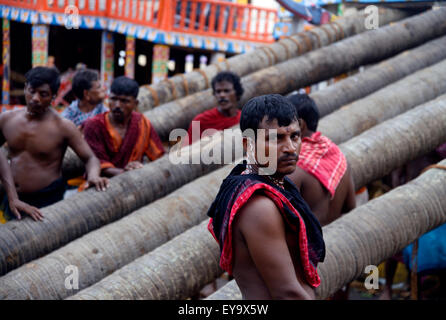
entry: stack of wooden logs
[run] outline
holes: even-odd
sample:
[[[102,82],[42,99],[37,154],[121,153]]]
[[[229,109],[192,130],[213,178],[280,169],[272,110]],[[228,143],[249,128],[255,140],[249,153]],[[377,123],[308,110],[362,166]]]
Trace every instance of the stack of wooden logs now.
[[[250,59],[256,62],[239,71],[245,91],[242,102],[256,95],[270,93],[286,94],[305,86],[316,83],[372,63],[376,64],[323,90],[311,94],[321,111],[320,131],[338,143],[348,160],[357,190],[408,162],[433,150],[446,139],[446,7],[403,19],[404,13],[387,10],[381,12],[386,22],[397,21],[373,31],[363,30],[364,15],[339,21],[335,24],[293,37],[219,65],[208,67],[207,71],[176,78],[141,92],[150,110],[145,113],[165,140],[173,128],[185,128],[195,115],[215,105],[209,83],[202,84],[219,70],[234,69]],[[108,192],[86,191],[43,209],[44,222],[12,221],[0,226],[0,299],[183,299],[196,295],[203,286],[220,276],[218,245],[207,230],[207,210],[231,166],[196,164],[173,165],[168,155],[137,170],[112,178]],[[323,283],[318,290],[318,297],[325,298],[363,273],[365,265],[377,264],[394,254],[426,232],[446,222],[446,200],[445,171],[430,169],[414,181],[360,207],[324,228],[328,256],[319,269]],[[65,286],[66,266],[78,266],[79,289],[69,289]],[[239,299],[240,295],[234,281],[212,296],[219,299]],[[66,172],[79,170],[78,160],[72,155],[66,158]],[[232,146],[222,139],[221,147],[231,150]],[[203,142],[197,142],[205,150],[210,147]]]

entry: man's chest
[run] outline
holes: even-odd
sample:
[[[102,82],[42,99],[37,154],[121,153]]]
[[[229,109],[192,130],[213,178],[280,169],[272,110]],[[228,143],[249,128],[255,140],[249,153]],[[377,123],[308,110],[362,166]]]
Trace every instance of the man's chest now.
[[[43,124],[30,123],[22,121],[13,121],[7,125],[3,133],[8,144],[9,149],[12,154],[24,151],[37,154],[48,154],[61,147],[65,139],[63,133],[57,125],[45,123]]]

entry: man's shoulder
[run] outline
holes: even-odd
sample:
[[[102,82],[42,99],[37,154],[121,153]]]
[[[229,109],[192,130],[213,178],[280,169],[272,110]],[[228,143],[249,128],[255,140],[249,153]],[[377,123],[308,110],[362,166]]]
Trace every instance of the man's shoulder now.
[[[279,209],[274,202],[274,201],[265,195],[259,194],[253,194],[247,201],[240,210],[238,217],[239,224],[238,222],[239,227],[243,230],[250,230],[253,228],[257,230],[261,229],[268,228],[281,223],[282,218]]]
[[[13,125],[17,125],[16,121],[20,119],[25,119],[26,112],[26,108],[19,108],[21,109],[10,110],[3,112],[0,113],[0,124],[1,126],[5,126],[9,124],[13,124],[11,120],[15,120]]]
[[[84,129],[90,127],[97,127],[105,125],[105,117],[107,114],[107,112],[105,112],[93,116],[89,118],[85,121],[83,125]]]
[[[25,108],[21,108],[12,110],[5,111],[0,113],[0,119],[10,119],[16,117],[20,117],[25,116],[26,112],[26,106]]]
[[[321,134],[320,135],[320,139],[324,142],[330,145],[330,147],[334,149],[338,149],[340,150],[337,144],[335,143],[329,138],[318,131],[317,133]]]
[[[279,211],[273,200],[267,196],[263,194],[253,194],[245,203],[241,210],[246,214],[251,216],[251,218],[262,219],[267,218],[270,214],[274,214]]]
[[[70,119],[66,118],[60,114],[55,111],[53,113],[52,111],[51,117],[49,120],[57,125],[62,129],[67,130],[72,130],[77,129],[75,125]]]
[[[77,100],[74,100],[71,104],[66,107],[61,113],[62,116],[65,117],[73,116],[75,114],[80,112],[79,107],[78,109],[78,104]]]
[[[194,117],[193,121],[199,121],[207,119],[210,117],[214,117],[214,116],[218,115],[218,112],[216,107],[213,108],[208,110],[207,110],[201,113]]]
[[[109,110],[104,104],[100,103],[91,111],[87,114],[88,116],[87,120],[95,116],[103,114],[109,111]]]

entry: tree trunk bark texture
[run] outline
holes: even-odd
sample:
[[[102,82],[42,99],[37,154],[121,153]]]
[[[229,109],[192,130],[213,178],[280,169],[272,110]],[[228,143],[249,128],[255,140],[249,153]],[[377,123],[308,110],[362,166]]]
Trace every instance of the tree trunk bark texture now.
[[[446,32],[446,8],[435,9],[378,29],[373,31],[360,34],[308,53],[304,55],[258,71],[242,78],[242,84],[245,91],[240,103],[242,105],[252,97],[272,93],[285,94],[302,87],[319,82],[366,64],[374,63],[442,35]],[[215,106],[216,102],[210,89],[170,102],[144,113],[150,120],[162,140],[167,140],[170,131],[176,128],[182,128],[187,129],[193,118],[198,114]]]
[[[367,31],[365,20],[367,15],[362,11],[355,15],[341,18],[331,23],[285,38],[274,43],[246,53],[232,57],[224,61],[210,65],[201,70],[196,70],[192,72],[174,76],[157,84],[142,86],[138,97],[140,111],[147,111],[158,105],[210,88],[212,79],[220,71],[229,70],[243,76],[313,50],[350,36]],[[380,27],[407,17],[408,13],[400,10],[379,8],[379,15]]]
[[[431,100],[440,95],[446,93],[446,59],[436,64],[421,70],[398,81],[384,88],[379,90],[364,98],[345,106],[321,119],[318,125],[318,131],[320,131],[334,142],[338,144],[351,138],[385,120],[391,118],[427,101]]]
[[[412,50],[406,51],[356,75],[344,79],[322,90],[309,94],[315,101],[319,109],[321,118],[326,115],[353,101],[364,97],[420,69],[425,68],[446,58],[446,36],[433,40]],[[72,178],[84,174],[85,168],[82,162],[69,147],[65,156],[63,166],[63,175],[68,178]]]
[[[0,278],[0,300],[9,299],[15,300],[36,299],[40,300],[57,299],[63,299],[97,282],[141,256],[149,252],[190,228],[198,224],[206,218],[206,213],[217,192],[222,180],[229,174],[232,166],[227,166],[212,173],[197,179],[165,197],[154,202],[113,223],[91,232],[59,249],[41,258],[26,264],[12,271]],[[79,282],[78,290],[69,290],[65,287],[66,267],[72,265],[78,267]]]
[[[446,35],[437,39],[428,42],[416,48],[401,53],[376,65],[369,68],[362,72],[344,79],[319,91],[310,94],[310,96],[316,103],[320,113],[320,118],[352,102],[368,95],[419,70],[446,59]]]
[[[187,183],[222,166],[222,164],[179,164],[173,165],[168,155],[146,165],[141,169],[130,171],[110,179],[110,186],[106,192],[100,192],[90,189],[42,209],[45,219],[39,223],[27,218],[22,221],[12,220],[0,227],[0,276],[27,262],[46,254],[93,230],[118,219],[177,189]],[[220,147],[232,149],[232,141],[225,141]],[[204,142],[196,142],[202,145],[203,152],[209,149]],[[228,148],[225,144],[230,144]]]

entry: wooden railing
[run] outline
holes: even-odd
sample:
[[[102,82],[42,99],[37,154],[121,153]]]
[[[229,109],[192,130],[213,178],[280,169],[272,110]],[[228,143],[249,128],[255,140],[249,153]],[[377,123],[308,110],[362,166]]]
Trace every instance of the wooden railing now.
[[[223,37],[228,37],[237,39],[269,42],[273,41],[272,34],[272,30],[277,18],[277,13],[275,10],[221,1],[197,0],[176,0],[174,7],[174,17],[172,25],[172,30],[180,32],[185,32],[198,34],[206,36]]]
[[[273,42],[272,31],[278,15],[275,10],[223,1],[203,0],[0,0],[0,4],[46,12],[65,13],[68,6],[73,4],[78,10],[80,15],[104,17],[115,19],[168,31],[196,34],[204,36],[227,38],[260,42]]]

